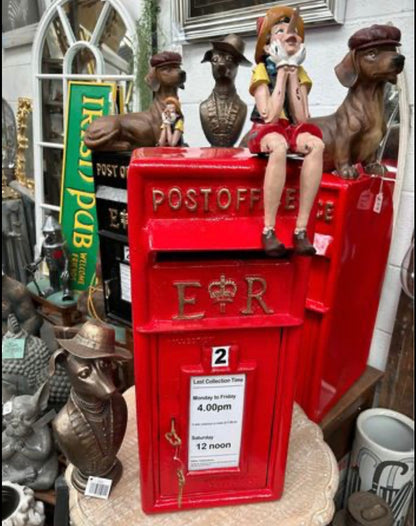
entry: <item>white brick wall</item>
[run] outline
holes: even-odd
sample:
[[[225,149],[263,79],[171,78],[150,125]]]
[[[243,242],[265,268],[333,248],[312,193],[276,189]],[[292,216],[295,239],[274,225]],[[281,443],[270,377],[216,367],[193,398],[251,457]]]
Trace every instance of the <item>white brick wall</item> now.
[[[396,196],[398,212],[374,335],[369,358],[369,364],[384,371],[400,293],[400,265],[409,244],[413,229],[414,191],[414,58],[413,54],[414,44],[414,2],[410,0],[399,0],[395,2],[388,0],[346,0],[345,23],[341,26],[332,26],[306,29],[307,58],[304,65],[314,83],[309,99],[312,116],[331,114],[340,104],[348,91],[337,81],[334,71],[334,66],[341,61],[347,51],[347,41],[356,30],[377,23],[382,24],[391,22],[402,30],[402,53],[406,56],[405,77],[408,89],[408,102],[410,114],[410,132],[406,162],[402,175],[401,195]],[[211,48],[210,42],[182,45],[172,42],[175,32],[171,23],[170,0],[161,0],[163,34],[166,39],[166,49],[182,50],[184,68],[188,75],[185,89],[180,95],[185,115],[185,137],[190,146],[208,146],[200,124],[199,115],[199,105],[210,93],[214,84],[209,63],[200,64],[206,50]],[[248,104],[250,113],[253,105],[253,100],[248,91],[251,68],[240,67],[236,81],[237,90],[241,98]],[[246,57],[253,61],[255,42],[255,37],[246,37]],[[250,128],[250,123],[247,119],[243,134]]]

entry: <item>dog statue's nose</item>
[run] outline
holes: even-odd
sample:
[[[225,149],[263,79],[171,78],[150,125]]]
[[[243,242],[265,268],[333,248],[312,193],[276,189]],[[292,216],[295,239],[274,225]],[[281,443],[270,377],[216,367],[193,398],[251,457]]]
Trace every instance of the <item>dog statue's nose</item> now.
[[[396,56],[395,56],[393,60],[396,67],[400,68],[401,71],[403,69],[405,60],[405,56],[400,54]]]

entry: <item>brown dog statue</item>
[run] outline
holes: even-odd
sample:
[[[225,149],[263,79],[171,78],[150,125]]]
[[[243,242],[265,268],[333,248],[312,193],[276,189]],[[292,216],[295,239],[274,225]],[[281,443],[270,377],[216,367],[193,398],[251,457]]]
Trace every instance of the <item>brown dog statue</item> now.
[[[346,179],[355,179],[359,174],[354,164],[362,163],[366,172],[383,176],[385,168],[376,161],[376,152],[386,130],[384,114],[384,89],[386,82],[396,83],[398,74],[403,70],[405,57],[397,52],[396,47],[400,45],[401,32],[398,28],[388,25],[373,25],[373,26],[359,30],[350,37],[348,44],[350,51],[335,68],[335,72],[341,84],[349,89],[346,98],[333,115],[314,118],[309,121],[322,129],[325,146],[324,159],[324,171],[330,171],[335,169],[339,176]]]
[[[178,87],[183,89],[187,74],[181,68],[182,57],[178,53],[166,51],[154,55],[150,61],[150,70],[145,80],[154,93],[154,99],[148,110],[120,115],[104,116],[93,121],[86,131],[84,141],[88,148],[95,151],[101,150],[112,151],[130,150],[138,147],[155,146],[159,139],[162,122],[162,114],[165,108],[163,101],[168,97],[177,97]]]

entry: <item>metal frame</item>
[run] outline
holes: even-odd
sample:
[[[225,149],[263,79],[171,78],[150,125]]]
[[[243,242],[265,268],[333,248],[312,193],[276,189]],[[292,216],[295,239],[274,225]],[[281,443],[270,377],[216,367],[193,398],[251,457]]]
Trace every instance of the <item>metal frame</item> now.
[[[47,210],[59,212],[61,207],[44,203],[44,187],[43,172],[44,168],[43,149],[48,148],[63,149],[65,144],[43,141],[42,104],[42,80],[60,79],[63,83],[63,103],[65,109],[67,104],[67,84],[69,80],[101,81],[122,80],[135,82],[135,70],[132,75],[124,74],[104,74],[104,67],[105,61],[101,50],[96,46],[104,29],[107,19],[112,8],[117,11],[127,29],[127,33],[135,39],[136,30],[135,23],[121,0],[101,0],[104,4],[91,37],[90,41],[77,40],[62,5],[77,0],[56,0],[46,11],[39,22],[37,32],[35,36],[32,53],[32,63],[34,68],[33,83],[33,96],[34,100],[33,117],[34,163],[35,196],[36,245],[35,252],[39,250],[42,238],[43,212]],[[70,46],[63,59],[63,73],[41,73],[43,51],[49,26],[57,13]],[[96,63],[96,74],[71,74],[72,61],[81,48],[86,48],[93,53]],[[139,100],[134,89],[133,100],[133,110],[137,112]],[[64,134],[66,125],[64,117]],[[136,46],[135,41],[132,48]]]
[[[39,21],[13,30],[7,31],[2,33],[2,47],[5,49],[16,47],[23,45],[32,43],[38,27]],[[46,6],[45,0],[30,0],[37,2],[39,13],[40,19],[45,10]]]
[[[216,36],[232,33],[255,34],[257,18],[264,15],[269,8],[279,4],[277,1],[245,8],[234,9],[214,14],[196,17],[190,17],[190,0],[173,0],[173,21],[179,28],[178,43],[205,39]],[[299,6],[301,14],[306,26],[317,25],[343,24],[345,15],[346,0],[287,0],[279,2],[285,5],[294,7]]]

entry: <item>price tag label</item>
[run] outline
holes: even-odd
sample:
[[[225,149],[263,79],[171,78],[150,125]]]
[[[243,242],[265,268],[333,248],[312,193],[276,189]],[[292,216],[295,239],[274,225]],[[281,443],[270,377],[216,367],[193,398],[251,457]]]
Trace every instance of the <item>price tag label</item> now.
[[[90,476],[88,480],[84,494],[91,497],[103,499],[108,499],[110,492],[112,484],[112,480],[103,478]]]
[[[239,466],[245,390],[246,375],[242,374],[231,375],[191,376],[190,403],[190,416],[188,462],[188,471],[191,471],[235,467]]]
[[[123,263],[119,263],[120,275],[120,281],[121,299],[130,303],[131,303],[131,286],[130,265]]]
[[[383,200],[383,193],[378,193],[375,198],[373,209],[375,213],[380,213],[381,211]]]
[[[3,405],[2,412],[3,416],[5,416],[11,413],[12,411],[12,401],[8,401]]]
[[[23,359],[25,354],[25,350],[26,338],[5,338],[2,342],[2,359]]]

